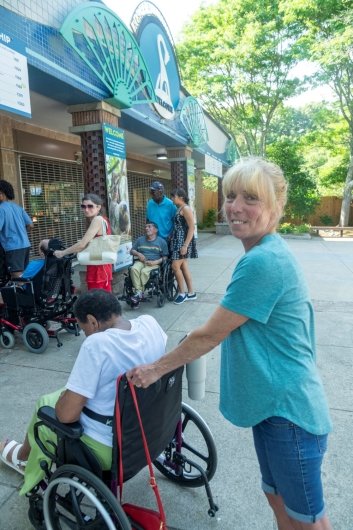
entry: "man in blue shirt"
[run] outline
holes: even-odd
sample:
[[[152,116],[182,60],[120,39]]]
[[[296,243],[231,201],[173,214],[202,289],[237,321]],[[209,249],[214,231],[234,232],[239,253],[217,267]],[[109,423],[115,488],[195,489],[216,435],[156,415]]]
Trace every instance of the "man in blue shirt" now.
[[[29,257],[30,243],[27,232],[28,229],[33,227],[32,220],[23,208],[12,202],[15,196],[13,186],[5,180],[0,180],[0,243],[5,252],[6,264],[12,278],[20,277],[29,261]]]
[[[146,217],[147,221],[155,223],[158,227],[159,235],[168,241],[170,239],[173,229],[174,223],[174,219],[177,209],[173,202],[164,195],[164,187],[162,183],[158,181],[154,181],[150,187],[151,199],[147,202]]]

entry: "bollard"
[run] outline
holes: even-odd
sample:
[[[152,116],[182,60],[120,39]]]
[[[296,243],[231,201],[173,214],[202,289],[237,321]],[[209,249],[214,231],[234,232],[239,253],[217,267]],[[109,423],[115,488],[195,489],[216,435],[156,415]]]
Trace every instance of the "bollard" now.
[[[204,398],[205,394],[206,368],[206,356],[204,355],[197,359],[186,365],[186,376],[188,383],[188,395],[191,399],[196,400],[200,400]]]

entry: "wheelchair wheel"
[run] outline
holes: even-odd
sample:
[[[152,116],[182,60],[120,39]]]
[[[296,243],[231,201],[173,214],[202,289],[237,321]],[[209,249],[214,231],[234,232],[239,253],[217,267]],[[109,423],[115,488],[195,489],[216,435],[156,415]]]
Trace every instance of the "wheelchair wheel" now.
[[[22,335],[23,337],[23,341],[28,350],[34,353],[40,354],[45,351],[49,343],[49,337],[47,332],[43,326],[37,323],[29,323],[24,327]]]
[[[174,275],[170,261],[168,261],[165,266],[164,269],[163,280],[163,284],[164,292],[168,301],[172,301],[175,299],[178,289],[176,279]]]
[[[200,487],[204,485],[204,481],[202,475],[198,469],[192,465],[192,462],[201,467],[205,473],[209,482],[213,477],[217,467],[217,453],[216,448],[212,434],[206,423],[202,418],[193,408],[182,402],[182,433],[180,442],[177,428],[175,437],[165,450],[153,463],[161,473],[171,480],[187,487]]]
[[[63,465],[51,476],[44,496],[43,509],[45,526],[53,530],[80,529],[119,530],[132,530],[130,523],[120,504],[108,487],[91,472],[78,466],[70,465]]]
[[[15,344],[15,338],[13,334],[9,331],[5,330],[6,331],[2,331],[0,337],[0,346],[4,348],[9,349],[13,348]]]

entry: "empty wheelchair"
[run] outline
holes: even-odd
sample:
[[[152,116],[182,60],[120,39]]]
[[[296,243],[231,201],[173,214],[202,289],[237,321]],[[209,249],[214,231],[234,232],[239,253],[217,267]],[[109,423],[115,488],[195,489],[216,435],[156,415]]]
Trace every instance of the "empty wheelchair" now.
[[[54,408],[42,407],[38,412],[38,419],[34,431],[36,441],[49,461],[43,459],[41,466],[47,476],[29,493],[29,519],[36,530],[90,529],[105,530],[140,530],[139,526],[127,516],[117,498],[118,465],[119,459],[115,427],[114,432],[112,467],[110,472],[103,472],[95,456],[81,440],[82,428],[78,422],[71,424],[61,424],[56,418]],[[178,484],[188,487],[205,486],[209,504],[208,514],[213,518],[218,509],[213,499],[209,484],[217,469],[217,452],[211,432],[204,420],[189,406],[181,402],[182,368],[166,375],[147,389],[135,389],[150,454],[156,468],[164,475]],[[136,475],[147,464],[133,400],[124,376],[118,387],[116,405],[120,411],[122,438],[122,459],[125,482]],[[57,445],[46,443],[41,436],[41,428],[44,424],[57,434]]]
[[[158,307],[163,307],[166,300],[173,301],[176,296],[177,290],[177,283],[172,268],[172,262],[168,259],[157,269],[152,270],[148,281],[145,287],[144,296],[139,300],[135,300],[135,294],[130,274],[130,267],[125,275],[123,293],[119,299],[125,301],[130,307],[134,308],[138,307],[140,302],[149,301],[156,297],[156,302]]]

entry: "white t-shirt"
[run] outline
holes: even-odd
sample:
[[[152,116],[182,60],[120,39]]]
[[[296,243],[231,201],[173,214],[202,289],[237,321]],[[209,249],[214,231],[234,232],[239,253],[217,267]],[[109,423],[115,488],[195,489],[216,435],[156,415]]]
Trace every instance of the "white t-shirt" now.
[[[105,331],[96,333],[86,338],[81,347],[77,358],[65,388],[88,398],[85,406],[101,415],[113,416],[116,391],[116,380],[118,376],[137,365],[150,363],[161,357],[165,352],[167,336],[154,318],[149,315],[144,315],[130,321],[132,329],[126,330],[111,328]],[[112,446],[112,428],[90,418],[83,413],[80,417],[80,421],[84,429],[85,434],[106,445]]]

